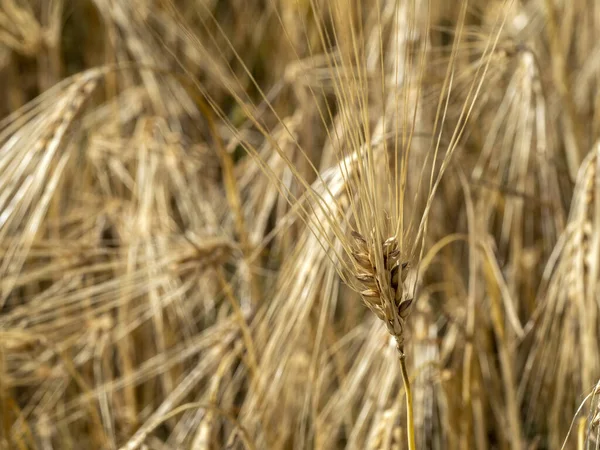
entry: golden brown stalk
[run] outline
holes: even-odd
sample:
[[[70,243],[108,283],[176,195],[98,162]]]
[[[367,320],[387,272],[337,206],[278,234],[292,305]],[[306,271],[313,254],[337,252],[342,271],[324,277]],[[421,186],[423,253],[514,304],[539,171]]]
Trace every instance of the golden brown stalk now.
[[[407,417],[407,428],[408,450],[416,450],[415,429],[414,417],[413,398],[410,380],[406,366],[404,350],[403,346],[398,348],[402,375],[406,395]]]

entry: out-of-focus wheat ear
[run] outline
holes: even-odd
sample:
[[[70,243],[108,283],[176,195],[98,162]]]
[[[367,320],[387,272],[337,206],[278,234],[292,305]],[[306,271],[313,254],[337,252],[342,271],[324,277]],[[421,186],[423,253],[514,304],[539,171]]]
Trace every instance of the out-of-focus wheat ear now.
[[[37,52],[39,68],[43,68],[38,73],[38,85],[41,92],[45,91],[58,82],[63,74],[63,64],[61,56],[62,46],[61,34],[63,30],[63,22],[62,17],[64,10],[65,0],[44,2],[40,14],[40,22],[42,29],[42,37],[43,41],[42,52]]]
[[[580,419],[580,423],[578,435],[578,448],[589,450],[596,448],[600,445],[600,381],[596,383],[596,384],[591,394],[590,404],[591,404],[589,413],[586,418]],[[583,439],[580,437],[583,433]]]
[[[450,57],[443,80],[434,122],[434,132],[436,137],[432,143],[430,151],[433,162],[433,169],[430,173],[427,192],[427,201],[419,223],[412,252],[412,256],[419,254],[421,258],[425,249],[423,245],[428,230],[431,207],[439,187],[456,151],[465,135],[470,120],[475,113],[477,103],[483,95],[485,83],[497,58],[498,44],[511,10],[511,1],[503,2],[504,7],[499,10],[494,18],[493,25],[483,34],[482,49],[477,56],[474,70],[468,77],[466,93],[462,95],[452,125],[451,136],[443,154],[441,154],[441,139],[443,132],[443,127],[450,112],[449,105],[455,89],[454,82],[459,60],[461,46],[464,42],[466,29],[466,16],[468,9],[468,2],[462,1],[460,5],[460,10]]]
[[[70,397],[60,404],[61,408],[56,409],[56,399],[44,399],[40,403],[40,410],[46,403],[46,413],[53,423],[70,423],[81,419],[81,409],[92,402],[96,402],[98,397],[105,394],[112,396],[116,408],[121,405],[124,386],[141,387],[150,382],[155,385],[157,376],[183,362],[191,364],[182,379],[182,385],[174,390],[171,397],[167,396],[159,405],[163,405],[166,410],[163,415],[168,413],[182,400],[179,396],[183,390],[188,391],[210,380],[223,360],[224,350],[231,348],[239,337],[236,324],[224,318],[219,324],[208,327],[201,333],[184,343],[180,343],[170,348],[164,354],[156,355],[136,367],[133,371],[125,376],[116,377],[96,386],[92,390],[82,392]],[[118,324],[116,336],[111,336],[111,345],[115,347],[115,342],[129,334],[129,324]],[[208,406],[207,390],[202,390],[199,394],[204,406]],[[146,418],[152,416],[154,425],[161,421],[159,417],[152,414],[153,408],[147,412]],[[13,426],[12,437],[18,437],[24,431]],[[230,399],[223,403],[232,409],[233,403]],[[146,427],[143,433],[147,436],[152,430]],[[201,358],[204,363],[196,364],[195,358]],[[239,385],[234,388],[234,396],[238,391]],[[55,369],[53,373],[58,376],[59,371]],[[41,392],[48,392],[48,387]],[[33,412],[28,408],[28,415]],[[168,409],[167,404],[172,402]],[[101,429],[103,425],[97,424]]]
[[[567,42],[563,42],[565,33],[561,32],[559,12],[551,0],[544,0],[547,18],[545,29],[552,56],[551,66],[553,78],[553,85],[556,90],[557,98],[560,102],[561,107],[559,109],[561,126],[564,134],[563,140],[568,170],[572,181],[576,180],[577,175],[584,153],[584,147],[581,122],[574,102],[573,91],[573,86],[569,79],[569,69],[565,52]],[[578,2],[571,2],[563,14],[573,15],[573,6]],[[567,34],[570,38],[577,34],[572,32]]]
[[[39,50],[44,39],[43,34],[43,30],[30,4],[13,0],[7,0],[3,2],[0,12],[0,42],[10,48],[24,55],[30,56],[36,55]]]
[[[61,77],[66,76],[63,72],[62,50],[63,38],[62,33],[64,0],[44,2],[39,5],[29,2],[22,2],[11,0],[6,0],[2,5],[0,12],[0,42],[2,46],[3,54],[6,50],[7,62],[13,61],[5,66],[7,74],[5,79],[10,82],[4,86],[10,89],[9,94],[9,111],[14,111],[24,104],[31,89],[39,93],[44,92],[61,81]],[[24,76],[16,61],[22,58],[29,60],[36,60],[37,68]]]
[[[521,389],[531,389],[530,417],[535,418],[533,412],[546,402],[551,413],[537,419],[545,420],[550,430],[550,438],[553,445],[560,446],[561,439],[566,433],[565,423],[569,423],[581,394],[594,383],[600,369],[598,338],[598,275],[600,269],[600,146],[597,142],[584,160],[578,174],[567,225],[555,248],[555,254],[549,259],[537,299],[541,304],[535,328],[535,341],[529,356]],[[550,400],[543,399],[542,392],[544,386],[552,387],[554,394]]]
[[[276,284],[273,288],[272,299],[261,313],[261,320],[254,321],[255,346],[262,350],[257,379],[248,395],[241,412],[244,422],[259,430],[264,428],[266,442],[273,446],[291,439],[301,449],[314,426],[315,419],[313,411],[303,411],[304,405],[316,404],[317,388],[310,380],[320,375],[320,361],[326,348],[327,325],[337,302],[338,281],[336,275],[336,268],[330,262],[327,253],[311,230],[305,229],[299,237],[293,253],[287,255]],[[277,433],[270,431],[276,423],[285,424],[284,431]],[[309,370],[313,373],[309,379],[299,375]]]
[[[286,198],[282,188],[272,183],[276,180],[283,184],[292,184],[291,174],[285,161],[280,155],[280,151],[290,156],[293,154],[295,145],[290,134],[296,134],[296,130],[300,127],[304,115],[301,111],[284,120],[284,124],[277,126],[272,133],[274,139],[277,143],[278,150],[274,149],[269,141],[265,142],[261,148],[257,149],[259,160],[252,158],[242,162],[236,166],[236,176],[239,180],[240,191],[244,197],[244,213],[249,233],[249,237],[252,247],[258,246],[267,234],[267,224],[270,216],[281,200],[280,196]],[[263,176],[267,166],[270,173],[268,177]],[[265,164],[264,169],[258,160]]]
[[[556,145],[548,128],[547,101],[541,86],[540,68],[531,49],[508,46],[504,50],[509,78],[504,92],[500,95],[498,107],[491,107],[495,102],[493,98],[488,99],[486,108],[478,118],[486,132],[480,154],[471,176],[477,188],[475,211],[478,218],[472,231],[478,236],[478,241],[494,242],[497,252],[492,252],[487,243],[482,246],[487,254],[482,263],[486,273],[485,280],[490,300],[497,301],[498,287],[504,292],[501,296],[505,313],[512,327],[503,330],[500,326],[497,305],[490,310],[493,328],[498,338],[505,341],[499,344],[501,356],[501,374],[505,388],[506,405],[512,407],[507,416],[512,429],[520,428],[519,396],[515,386],[518,360],[518,351],[514,346],[524,335],[520,322],[529,320],[536,307],[536,299],[531,286],[535,286],[541,274],[543,262],[550,255],[565,222],[561,195],[559,191],[560,181],[556,168],[550,161],[556,160]],[[501,276],[497,260],[503,261],[505,268]]]
[[[387,449],[400,450],[402,448],[402,430],[398,422],[399,416],[397,408],[389,408],[389,409],[376,413],[374,419],[374,425],[368,439],[367,450],[382,450]]]
[[[503,258],[512,260],[511,289],[517,290],[519,268],[526,257],[521,248],[532,246],[524,232],[526,228],[539,229],[544,239],[543,253],[549,254],[566,220],[561,201],[559,172],[556,167],[557,151],[552,131],[548,129],[548,112],[546,96],[542,89],[540,69],[532,49],[510,47],[507,67],[510,72],[510,80],[498,106],[492,108],[492,101],[488,100],[489,112],[482,113],[479,119],[487,131],[481,152],[472,173],[472,177],[481,192],[481,211],[484,215],[487,227],[497,235],[500,254]],[[506,204],[498,234],[492,227],[493,204],[505,200]],[[541,217],[538,221],[534,221],[537,215],[523,214],[526,207],[535,208]]]
[[[136,432],[128,441],[125,445],[121,446],[119,450],[137,450],[152,431],[164,420],[164,416],[171,412],[178,403],[194,388],[195,388],[202,378],[206,377],[207,369],[207,365],[202,360],[194,369],[190,371],[182,381],[167,396],[158,409],[156,409],[148,419]],[[214,380],[218,380],[224,370],[230,369],[237,356],[234,352],[229,352],[224,357],[218,367]]]
[[[91,176],[100,180],[101,194],[109,201],[115,201],[120,207],[108,218],[122,241],[117,259],[126,266],[125,273],[118,277],[118,287],[112,287],[119,299],[117,324],[130,324],[131,331],[116,343],[121,378],[128,379],[135,373],[139,361],[166,352],[174,339],[187,339],[212,322],[213,313],[197,314],[216,307],[220,308],[215,298],[216,285],[204,275],[223,262],[220,244],[214,245],[209,233],[191,238],[193,247],[182,238],[163,239],[182,229],[195,231],[217,229],[221,215],[227,216],[222,190],[216,183],[217,163],[205,142],[192,143],[193,138],[183,130],[185,122],[191,119],[184,112],[171,116],[149,115],[148,91],[135,87],[125,90],[109,104],[105,104],[90,114],[84,124],[90,133],[88,157],[91,164]],[[129,434],[131,425],[141,420],[140,409],[158,407],[158,401],[153,392],[156,381],[164,393],[172,392],[178,379],[188,373],[184,364],[156,374],[155,379],[141,384],[143,394],[138,396],[134,383],[127,384],[114,398],[115,408],[122,415],[117,424],[120,433]],[[181,426],[173,425],[173,435],[181,435]],[[189,290],[195,283],[200,287],[192,295]],[[172,101],[171,97],[165,94],[163,100]],[[133,350],[143,341],[141,350]],[[141,283],[145,286],[142,293],[139,289]],[[211,260],[217,264],[203,264]]]
[[[411,366],[415,375],[413,386],[414,393],[415,425],[417,448],[433,448],[436,441],[436,431],[437,397],[439,370],[436,366],[439,362],[440,353],[436,341],[436,337],[439,331],[435,319],[431,313],[431,308],[424,305],[411,313],[411,340],[410,353],[414,355]]]
[[[319,448],[330,448],[335,445],[335,436],[345,427],[350,426],[351,430],[348,434],[349,448],[365,448],[370,440],[374,440],[379,431],[377,421],[386,410],[393,409],[397,421],[396,425],[403,429],[404,443],[406,442],[406,432],[403,408],[405,392],[401,389],[402,383],[398,375],[400,370],[395,340],[391,337],[385,327],[381,327],[380,320],[374,317],[362,326],[367,328],[355,337],[356,341],[351,348],[355,348],[356,357],[345,362],[343,376],[340,380],[340,387],[322,399],[324,403],[319,419],[319,428],[328,431],[323,433]]]
[[[0,306],[6,302],[28,250],[34,241],[49,206],[60,184],[62,176],[75,149],[69,142],[69,136],[76,118],[81,109],[98,84],[101,74],[94,70],[75,77],[68,87],[60,86],[55,93],[58,98],[42,103],[21,127],[11,135],[4,135],[0,145],[0,173],[6,174],[0,180],[0,242],[13,238],[14,244],[7,251],[0,266],[0,276],[3,280],[0,295]],[[18,121],[18,115],[14,120]]]

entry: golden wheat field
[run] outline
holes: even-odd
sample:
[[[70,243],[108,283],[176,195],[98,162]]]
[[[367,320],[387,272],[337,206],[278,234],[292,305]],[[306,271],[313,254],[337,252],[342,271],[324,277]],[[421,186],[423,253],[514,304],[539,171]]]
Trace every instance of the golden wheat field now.
[[[0,449],[242,450],[335,449],[598,450],[600,441],[600,0],[0,0]]]

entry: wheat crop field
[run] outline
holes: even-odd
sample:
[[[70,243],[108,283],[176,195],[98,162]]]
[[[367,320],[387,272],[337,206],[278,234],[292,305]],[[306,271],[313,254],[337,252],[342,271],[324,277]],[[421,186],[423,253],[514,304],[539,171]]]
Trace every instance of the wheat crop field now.
[[[600,446],[600,4],[599,0],[0,0],[0,449],[215,450],[417,450],[598,450]]]

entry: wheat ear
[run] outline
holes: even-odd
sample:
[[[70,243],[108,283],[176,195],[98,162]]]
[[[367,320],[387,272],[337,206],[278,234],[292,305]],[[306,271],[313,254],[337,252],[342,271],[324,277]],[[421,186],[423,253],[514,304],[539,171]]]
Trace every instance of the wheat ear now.
[[[404,288],[408,273],[408,263],[400,261],[401,252],[396,236],[391,236],[383,240],[374,237],[369,239],[353,230],[354,248],[352,255],[356,264],[356,271],[355,276],[358,281],[359,291],[366,306],[376,314],[378,318],[384,321],[389,332],[395,339],[400,362],[403,382],[406,394],[408,450],[416,450],[415,439],[415,432],[412,393],[406,362],[404,347],[404,337],[405,322],[409,314],[413,299]],[[373,230],[373,235],[378,234]]]

